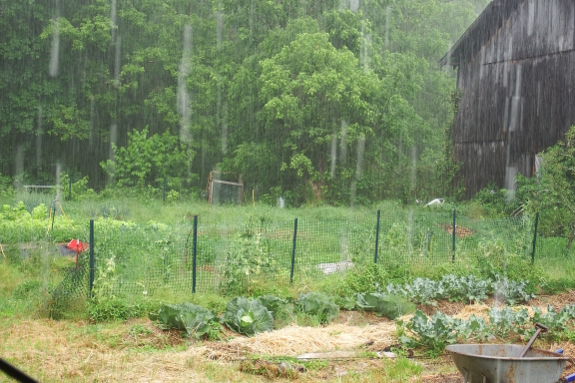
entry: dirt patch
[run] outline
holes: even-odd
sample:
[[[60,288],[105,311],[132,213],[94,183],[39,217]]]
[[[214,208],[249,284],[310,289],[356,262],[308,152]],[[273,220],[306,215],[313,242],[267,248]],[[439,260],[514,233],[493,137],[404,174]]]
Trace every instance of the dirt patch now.
[[[553,306],[558,309],[562,307],[571,303],[575,303],[575,291],[569,291],[554,295],[541,295],[529,301],[527,305],[545,307],[549,304]]]

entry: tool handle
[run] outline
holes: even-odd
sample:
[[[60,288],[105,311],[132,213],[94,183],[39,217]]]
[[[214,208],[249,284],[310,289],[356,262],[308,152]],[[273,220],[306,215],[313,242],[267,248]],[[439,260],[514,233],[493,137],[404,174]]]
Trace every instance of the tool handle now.
[[[519,358],[523,358],[531,347],[534,342],[539,334],[542,330],[538,328],[535,333],[534,335],[527,344],[522,351],[519,356]]]

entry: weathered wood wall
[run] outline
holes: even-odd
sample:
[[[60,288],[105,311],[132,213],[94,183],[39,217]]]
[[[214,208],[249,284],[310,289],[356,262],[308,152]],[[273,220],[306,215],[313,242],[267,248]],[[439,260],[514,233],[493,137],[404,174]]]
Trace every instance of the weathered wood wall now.
[[[468,41],[463,41],[458,48],[459,69],[458,76],[458,86],[462,92],[454,129],[455,157],[462,162],[461,170],[468,197],[492,182],[502,187],[511,187],[515,174],[532,175],[535,154],[556,143],[575,122],[575,95],[573,91],[575,79],[575,0],[495,0],[502,7],[507,6],[507,20],[500,20],[501,13],[496,13],[475,27],[485,29],[469,35]],[[483,37],[482,46],[469,39]],[[487,31],[491,34],[489,38],[484,38]]]

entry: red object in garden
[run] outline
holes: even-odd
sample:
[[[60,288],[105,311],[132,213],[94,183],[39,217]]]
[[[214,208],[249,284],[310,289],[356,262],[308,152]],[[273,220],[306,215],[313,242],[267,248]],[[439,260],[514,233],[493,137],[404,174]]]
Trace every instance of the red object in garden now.
[[[89,248],[89,244],[85,243],[82,242],[76,239],[73,239],[68,243],[66,247],[69,249],[74,251],[78,253],[82,252]]]

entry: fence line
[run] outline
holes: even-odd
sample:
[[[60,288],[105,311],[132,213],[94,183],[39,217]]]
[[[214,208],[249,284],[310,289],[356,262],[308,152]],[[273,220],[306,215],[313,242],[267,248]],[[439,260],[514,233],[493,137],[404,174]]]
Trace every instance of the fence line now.
[[[250,271],[258,270],[265,279],[284,278],[291,283],[299,278],[312,278],[316,280],[347,271],[359,264],[373,262],[383,265],[400,263],[423,267],[445,263],[471,261],[480,254],[491,251],[500,251],[535,258],[536,234],[532,220],[526,218],[474,219],[453,213],[433,216],[410,211],[403,213],[379,211],[373,213],[341,220],[299,219],[247,226],[201,223],[196,215],[192,223],[169,226],[161,224],[140,225],[104,220],[90,222],[90,256],[86,255],[82,258],[77,269],[71,270],[54,292],[54,297],[62,302],[97,289],[99,294],[121,296],[151,296],[166,291],[188,293],[220,292],[236,283],[237,274],[245,269]],[[540,238],[538,244],[545,244]]]

